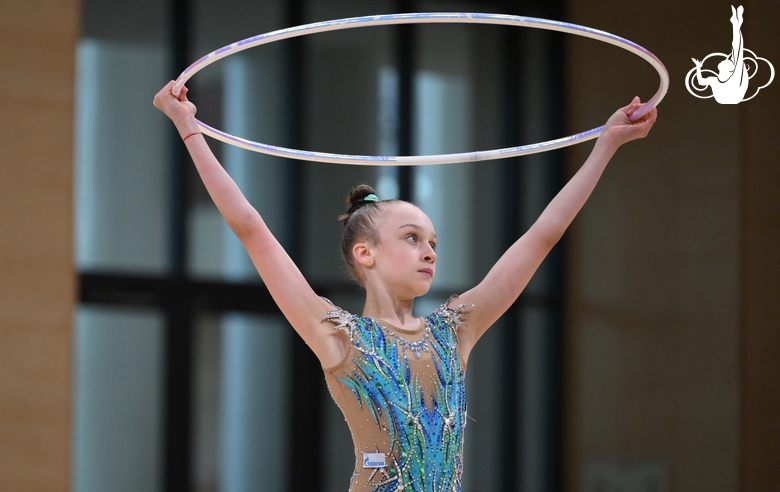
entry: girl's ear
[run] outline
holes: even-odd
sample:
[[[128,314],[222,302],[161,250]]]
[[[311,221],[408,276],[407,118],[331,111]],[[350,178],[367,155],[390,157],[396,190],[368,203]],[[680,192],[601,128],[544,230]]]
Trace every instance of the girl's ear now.
[[[352,252],[353,256],[358,264],[362,265],[369,268],[373,266],[374,262],[373,250],[371,248],[366,242],[358,242],[353,245]]]

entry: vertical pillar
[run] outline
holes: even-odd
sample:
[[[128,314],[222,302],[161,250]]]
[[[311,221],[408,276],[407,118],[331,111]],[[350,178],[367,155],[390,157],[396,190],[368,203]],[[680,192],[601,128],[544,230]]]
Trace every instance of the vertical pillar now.
[[[516,488],[525,491],[551,491],[557,489],[559,442],[559,407],[560,368],[561,294],[561,247],[555,247],[534,275],[521,297],[522,310],[519,321],[520,370],[519,449],[519,466]],[[562,116],[556,110],[556,104],[561,96],[556,87],[560,85],[560,74],[553,67],[562,56],[556,37],[545,31],[531,30],[523,33],[523,140],[532,143],[560,137]],[[529,229],[561,188],[561,153],[546,152],[525,157],[520,172],[521,234]]]

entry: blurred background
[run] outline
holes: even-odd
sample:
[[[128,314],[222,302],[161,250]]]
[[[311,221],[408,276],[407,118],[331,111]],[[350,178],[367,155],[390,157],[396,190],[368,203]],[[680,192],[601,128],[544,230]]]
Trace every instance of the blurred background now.
[[[318,361],[281,317],[245,253],[208,198],[171,123],[150,104],[155,93],[198,57],[242,38],[304,23],[370,14],[439,11],[490,12],[540,17],[577,23],[626,37],[658,55],[671,73],[671,86],[649,138],[621,147],[585,208],[510,311],[481,339],[469,361],[464,491],[585,492],[780,491],[780,305],[776,280],[780,274],[780,205],[776,114],[780,109],[777,82],[740,106],[693,98],[683,83],[693,59],[731,50],[730,4],[726,1],[652,2],[585,1],[241,0],[5,0],[0,3],[0,410],[0,490],[151,491],[346,491],[354,463],[349,430],[327,391]],[[549,31],[481,25],[418,25],[346,30],[284,41],[238,53],[199,72],[188,85],[201,120],[241,137],[294,148],[349,154],[435,154],[513,146],[556,138],[597,127],[635,95],[647,101],[657,89],[658,76],[642,59],[611,45]],[[364,167],[298,162],[256,154],[210,141],[212,148],[318,292],[351,312],[362,312],[362,293],[349,279],[338,255],[339,215],[350,187],[369,182],[382,198],[409,199],[427,212],[437,228],[440,267],[432,291],[415,306],[420,316],[479,281],[508,246],[525,231],[587,156],[593,143],[519,159],[416,168]],[[780,67],[780,3],[749,0],[742,29],[746,47]],[[755,80],[769,80],[763,65]]]

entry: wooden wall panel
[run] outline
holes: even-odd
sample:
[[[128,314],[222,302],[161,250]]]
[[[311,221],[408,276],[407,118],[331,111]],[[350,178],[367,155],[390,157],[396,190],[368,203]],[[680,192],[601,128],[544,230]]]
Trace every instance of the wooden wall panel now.
[[[592,463],[659,463],[668,470],[669,492],[734,492],[739,487],[740,354],[740,162],[742,149],[740,108],[694,98],[685,89],[683,78],[693,65],[691,58],[730,49],[729,3],[721,1],[690,1],[623,2],[616,0],[569,0],[567,20],[624,36],[651,50],[666,64],[671,76],[671,89],[659,109],[659,120],[648,139],[621,147],[567,239],[568,271],[566,356],[565,491],[581,490],[583,471]],[[588,39],[568,39],[568,94],[569,134],[602,124],[612,112],[638,94],[646,101],[654,92],[659,80],[650,66],[630,54]],[[583,161],[592,146],[586,143],[570,151],[572,169]],[[756,15],[747,10],[747,22]]]
[[[71,363],[71,319],[75,296],[75,278],[72,265],[72,165],[74,69],[74,51],[77,38],[80,3],[74,0],[4,0],[0,7],[0,181],[0,490],[29,491],[67,490],[69,486]]]
[[[776,80],[754,100],[741,105],[742,117],[742,367],[741,490],[745,492],[766,492],[780,490],[780,297],[778,286],[780,275],[780,156],[779,124],[776,117],[780,112],[780,81]],[[773,63],[775,70],[780,70],[780,46],[777,29],[780,24],[780,3],[754,0],[745,2],[746,28],[744,34],[746,46]]]
[[[730,1],[710,1],[629,3],[607,0],[569,0],[569,20],[623,35],[650,49],[664,61],[673,79],[669,94],[660,109],[660,119],[649,140],[621,149],[571,233],[568,244],[569,269],[565,451],[566,491],[580,490],[583,467],[593,460],[655,460],[668,464],[671,491],[693,490],[762,492],[780,490],[780,289],[776,280],[780,277],[780,141],[777,137],[780,102],[777,79],[754,99],[732,107],[694,98],[684,89],[684,75],[692,66],[690,58],[730,49]],[[605,118],[604,107],[620,103],[615,98],[652,93],[644,81],[653,73],[587,40],[570,40],[568,89],[571,132],[589,128]],[[744,45],[780,68],[780,3],[755,0],[745,2]],[[589,148],[576,148],[570,153],[572,168],[584,158]]]

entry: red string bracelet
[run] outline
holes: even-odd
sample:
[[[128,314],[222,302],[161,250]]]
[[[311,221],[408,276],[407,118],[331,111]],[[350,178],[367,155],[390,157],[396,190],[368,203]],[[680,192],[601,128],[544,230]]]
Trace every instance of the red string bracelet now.
[[[199,134],[201,134],[201,132],[194,132],[184,137],[182,140],[184,142],[189,138],[194,135]]]

